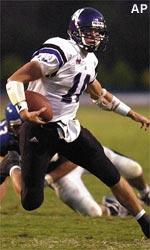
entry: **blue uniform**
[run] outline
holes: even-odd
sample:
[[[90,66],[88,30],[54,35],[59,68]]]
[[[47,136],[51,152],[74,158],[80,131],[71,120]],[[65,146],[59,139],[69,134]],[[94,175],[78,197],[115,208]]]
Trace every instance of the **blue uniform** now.
[[[9,152],[7,151],[11,151],[13,150],[19,152],[19,145],[17,137],[11,132],[8,129],[7,121],[6,120],[2,120],[1,122],[0,120],[0,156],[4,156]]]

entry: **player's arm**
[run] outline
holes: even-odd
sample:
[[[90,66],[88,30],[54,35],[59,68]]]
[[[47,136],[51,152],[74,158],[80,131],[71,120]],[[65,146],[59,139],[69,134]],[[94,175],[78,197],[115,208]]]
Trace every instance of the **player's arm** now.
[[[15,105],[22,119],[28,120],[31,121],[42,124],[44,124],[46,123],[42,121],[39,116],[41,113],[41,112],[45,111],[45,108],[43,108],[37,111],[29,112],[28,113],[28,108],[26,100],[25,101],[24,83],[28,83],[28,82],[36,80],[43,77],[42,71],[41,67],[39,63],[35,61],[30,61],[32,62],[29,62],[16,71],[13,75],[10,76],[6,85],[7,95],[8,93],[9,98],[13,105]]]
[[[144,127],[145,127],[146,130],[149,127],[150,123],[150,119],[149,119],[138,113],[132,110],[131,108],[121,101],[119,99],[102,87],[98,80],[94,80],[89,86],[87,90],[91,97],[98,106],[103,109],[109,111],[114,111],[114,112],[124,116],[127,116],[134,120],[134,121],[139,122],[142,124],[141,128]]]
[[[43,76],[42,71],[40,65],[37,61],[31,61],[27,63],[20,68],[13,74],[9,77],[8,81],[18,81],[18,83],[20,82],[27,83],[31,81],[37,80],[38,79],[42,77]]]

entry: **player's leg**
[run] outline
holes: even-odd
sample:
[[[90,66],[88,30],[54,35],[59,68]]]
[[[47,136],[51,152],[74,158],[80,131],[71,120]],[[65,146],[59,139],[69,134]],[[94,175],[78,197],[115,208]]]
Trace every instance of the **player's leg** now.
[[[6,178],[7,177],[9,176],[10,170],[12,167],[21,168],[19,167],[20,163],[19,160],[19,156],[18,152],[14,151],[8,151],[8,152],[0,163],[0,184],[2,184]]]
[[[128,182],[129,182],[131,186],[135,187],[140,193],[147,194],[148,191],[149,193],[150,189],[150,188],[145,179],[143,172],[138,176],[133,178],[126,178]]]
[[[0,204],[5,197],[7,192],[8,186],[8,182],[7,177],[2,184],[0,186]]]
[[[84,169],[78,166],[76,168],[66,175],[55,182],[51,184],[52,188],[55,190],[56,194],[64,203],[77,212],[85,216],[94,217],[100,217],[103,215],[109,216],[111,215],[115,216],[119,215],[121,206],[118,201],[112,203],[107,205],[99,204],[95,201],[93,197],[89,192],[83,182],[81,178],[81,176],[84,171]],[[68,163],[69,165],[69,160]]]
[[[49,187],[52,187],[55,191],[57,196],[67,205],[77,212],[81,214],[93,217],[98,217],[102,215],[102,210],[101,208],[96,202],[86,188],[83,183],[81,179],[82,174],[86,171],[86,170],[78,166],[77,166],[60,155],[57,154],[52,158],[47,170],[47,173],[45,177],[46,183]],[[105,207],[106,206],[103,206],[103,211]]]
[[[12,167],[10,170],[10,173],[9,173],[12,183],[15,193],[19,195],[21,194],[21,168]]]
[[[112,191],[115,196],[123,206],[124,206],[128,209],[138,222],[140,225],[145,235],[149,238],[150,238],[150,217],[147,215],[146,214],[144,210],[141,206],[133,190],[126,180],[121,177],[120,181],[115,185],[112,187],[111,188]]]
[[[115,196],[123,206],[125,206],[133,216],[136,216],[142,209],[142,208],[136,196],[131,187],[124,178],[121,177],[119,182],[113,186],[111,187],[110,187],[112,191]]]
[[[117,200],[114,200],[106,204],[98,204],[94,199],[85,186],[82,180],[82,175],[89,173],[87,170],[72,163],[65,158],[60,155],[56,154],[51,160],[45,178],[45,185],[50,187],[54,189],[58,197],[66,204],[74,210],[79,213],[87,216],[94,217],[98,217],[102,215],[118,215],[122,216],[122,211],[121,206]],[[125,212],[124,215],[125,217]]]
[[[146,204],[146,205],[150,206],[150,186],[146,183],[143,173],[141,175],[135,178],[129,179],[126,180],[131,184],[129,185],[131,185],[136,188],[139,192],[138,196],[140,200]]]
[[[112,163],[106,156],[102,147],[98,141],[91,134],[88,130],[84,129],[82,133],[78,139],[74,143],[70,143],[70,148],[69,146],[68,152],[70,149],[70,152],[68,153],[68,157],[71,157],[72,161],[73,161],[81,165],[87,169],[96,176],[108,186],[111,187],[115,186],[116,184],[120,182],[120,175],[118,171]],[[134,203],[136,203],[136,209],[134,206],[135,204],[130,204],[132,208],[128,207],[128,203],[126,204],[119,202],[127,208],[133,211],[129,211],[134,215],[137,214],[142,208],[137,199],[135,195],[134,196],[133,194],[133,199],[136,199],[137,203],[134,200]],[[85,145],[83,144],[86,143]]]
[[[109,148],[105,147],[103,147],[106,155],[112,162],[116,167],[122,176],[124,176],[130,184],[131,185],[137,189],[140,193],[140,198],[146,203],[144,204],[150,205],[150,188],[146,181],[144,177],[143,170],[140,164],[137,162],[121,154],[111,150]]]
[[[147,237],[150,237],[150,231],[149,227],[150,225],[149,216],[148,219],[140,203],[133,190],[126,181],[122,178],[120,178],[120,174],[116,168],[108,158],[107,158],[101,145],[91,133],[86,129],[82,129],[80,134],[78,138],[72,143],[68,146],[64,145],[62,149],[62,153],[65,157],[69,159],[75,163],[84,167],[96,176],[108,186],[110,187],[113,192],[117,197],[118,201],[129,210],[132,215],[137,218],[138,221],[141,226],[144,233]],[[67,147],[67,150],[64,148]]]
[[[20,193],[20,166],[19,156],[18,152],[14,151],[9,151],[8,153],[3,159],[0,163],[0,179],[1,183],[5,182],[5,179],[9,176],[11,177],[13,186],[16,192],[19,193]],[[19,177],[18,175],[19,172]]]
[[[74,210],[79,213],[83,215],[86,215],[92,217],[98,217],[102,215],[102,210],[101,208],[93,198],[91,194],[90,194],[80,178],[80,175],[77,175],[78,169],[80,173],[80,167],[78,167],[74,170],[73,170],[65,176],[61,178],[61,179],[54,183],[54,188],[56,192],[58,197],[66,204]]]
[[[20,147],[22,164],[21,173],[21,186],[22,184],[21,193],[21,198],[22,206],[27,210],[32,210],[38,208],[42,203],[44,199],[44,178],[47,168],[49,158],[51,154],[50,151],[51,145],[50,147],[51,138],[48,137],[48,133],[38,125],[26,122],[24,122],[21,128],[20,135]]]
[[[7,192],[8,186],[8,182],[7,178],[4,179],[1,175],[1,166],[0,169],[0,204],[5,197]],[[0,156],[0,164],[4,158],[4,156]]]

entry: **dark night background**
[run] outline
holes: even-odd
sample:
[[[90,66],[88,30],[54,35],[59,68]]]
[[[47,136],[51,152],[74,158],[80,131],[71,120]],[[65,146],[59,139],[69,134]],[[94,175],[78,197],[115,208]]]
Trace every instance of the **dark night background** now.
[[[149,1],[108,1],[103,1],[1,1],[1,49],[2,71],[1,80],[3,92],[5,92],[5,87],[6,79],[19,67],[28,61],[35,50],[47,39],[54,36],[60,36],[67,39],[67,32],[66,32],[71,15],[78,9],[84,7],[93,7],[102,12],[105,17],[107,24],[109,36],[109,43],[105,52],[98,52],[97,55],[100,63],[99,68],[98,79],[102,81],[104,86],[110,90],[119,91],[149,91],[149,74],[148,70],[149,66],[149,10],[145,10],[143,14],[135,12],[131,14],[132,5],[136,3],[139,8],[141,3],[145,3],[149,6]]]

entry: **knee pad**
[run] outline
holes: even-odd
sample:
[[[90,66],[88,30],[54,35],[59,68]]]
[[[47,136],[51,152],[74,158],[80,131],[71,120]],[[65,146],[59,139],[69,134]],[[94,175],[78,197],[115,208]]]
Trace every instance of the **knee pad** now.
[[[130,160],[129,159],[128,164],[121,169],[120,170],[118,169],[121,174],[122,175],[127,179],[131,179],[139,177],[143,172],[142,168],[139,163],[135,162],[137,161]]]
[[[113,151],[108,148],[104,147],[105,154],[107,155],[107,156],[112,162],[116,167],[122,176],[128,179],[135,178],[141,175],[143,171],[142,168],[139,163],[117,152]]]

